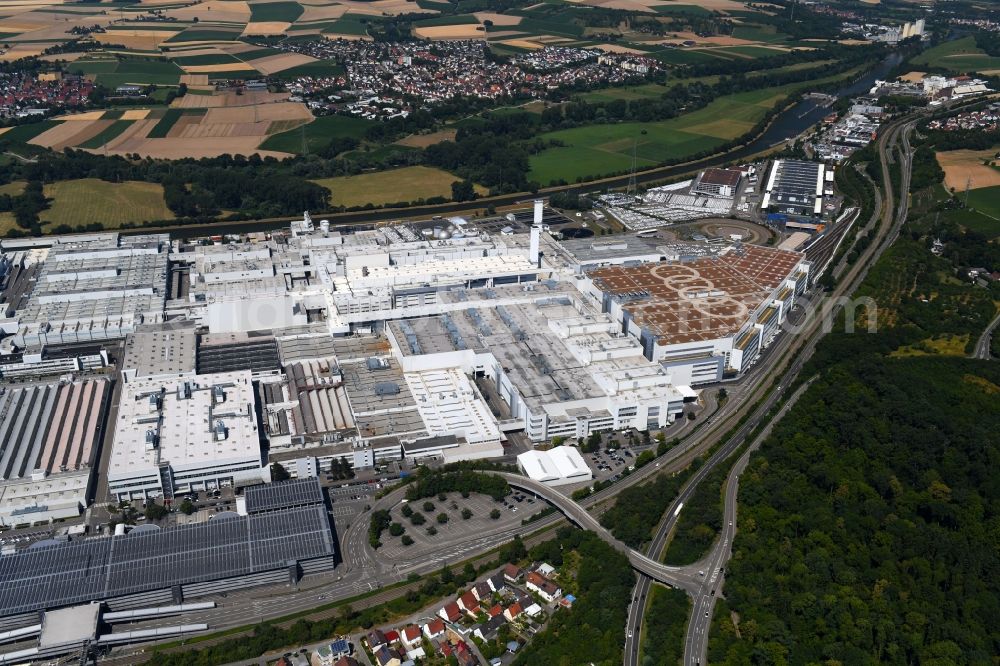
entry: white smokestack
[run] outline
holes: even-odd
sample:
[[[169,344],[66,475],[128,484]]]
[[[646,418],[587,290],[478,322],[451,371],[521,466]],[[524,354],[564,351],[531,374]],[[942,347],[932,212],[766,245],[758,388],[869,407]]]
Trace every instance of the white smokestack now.
[[[534,210],[533,223],[530,234],[529,259],[534,267],[540,266],[540,236],[542,227],[543,213],[543,201],[539,199],[534,201]]]

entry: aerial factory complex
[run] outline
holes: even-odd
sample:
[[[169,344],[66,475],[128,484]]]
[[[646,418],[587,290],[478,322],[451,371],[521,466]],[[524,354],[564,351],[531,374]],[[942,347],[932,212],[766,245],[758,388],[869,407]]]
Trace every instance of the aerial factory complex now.
[[[528,478],[552,486],[588,483],[595,473],[575,447],[548,448],[552,439],[582,441],[597,431],[667,429],[698,399],[700,385],[738,377],[762,354],[811,280],[811,264],[801,252],[732,241],[707,243],[637,234],[568,239],[550,232],[541,200],[521,221],[448,219],[385,224],[347,234],[305,215],[285,230],[187,242],[161,234],[125,236],[114,232],[3,241],[3,386],[0,393],[0,522],[13,533],[36,532],[6,543],[0,559],[0,630],[19,643],[3,662],[63,653],[85,644],[109,646],[202,630],[206,623],[161,620],[211,607],[210,595],[261,585],[297,585],[302,576],[329,576],[341,559],[337,525],[324,504],[323,480],[334,467],[343,474],[484,459],[512,461]],[[193,505],[164,525],[114,519],[105,506]],[[78,610],[86,631],[68,642],[50,637],[60,614],[101,601],[97,615]],[[116,616],[162,618],[147,629],[106,633]],[[65,518],[75,524],[53,535],[37,527]],[[183,557],[191,566],[168,566],[171,557]],[[713,191],[736,185],[723,177]],[[195,507],[205,497],[215,509]]]

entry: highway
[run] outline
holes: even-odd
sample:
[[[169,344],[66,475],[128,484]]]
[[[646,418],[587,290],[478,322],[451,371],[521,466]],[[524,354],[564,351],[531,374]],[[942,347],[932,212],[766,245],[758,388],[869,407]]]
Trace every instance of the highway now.
[[[998,314],[990,323],[978,339],[971,358],[986,360],[991,359],[991,353],[990,351],[992,338],[998,325],[1000,325],[1000,314]]]

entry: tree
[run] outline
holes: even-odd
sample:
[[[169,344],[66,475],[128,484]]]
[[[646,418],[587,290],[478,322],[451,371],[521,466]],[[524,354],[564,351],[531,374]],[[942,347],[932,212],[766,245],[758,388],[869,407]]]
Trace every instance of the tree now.
[[[167,516],[169,512],[165,506],[151,500],[147,505],[144,512],[145,516],[148,520],[159,520]]]
[[[635,464],[636,468],[640,468],[644,466],[650,462],[654,460],[655,456],[653,452],[649,450],[645,450],[637,456]]]
[[[437,515],[436,519],[439,524],[444,524],[449,521],[449,517],[447,513],[442,512]]]
[[[493,509],[490,513],[490,518],[494,520],[498,520],[500,518],[501,514],[500,510],[498,509]]]
[[[423,503],[423,510],[429,513],[434,511],[435,510],[435,506],[432,502],[428,501],[427,501]]]
[[[418,526],[424,524],[426,520],[425,516],[419,512],[414,512],[410,519],[411,525]]]
[[[435,526],[431,525],[426,528],[426,533],[430,536],[435,536],[438,532],[437,528]]]
[[[453,182],[451,186],[452,192],[452,199],[457,202],[470,201],[476,198],[476,193],[472,181],[466,179],[466,180]]]
[[[414,540],[408,535],[403,535],[402,539],[401,540],[402,545],[407,546],[411,546],[414,542]]]
[[[403,504],[401,511],[402,516],[409,518],[415,512],[409,504]]]
[[[404,526],[399,523],[392,522],[389,527],[389,532],[391,536],[397,537],[402,535],[405,531]]]
[[[467,520],[471,518],[473,516],[473,512],[468,508],[463,508],[461,512],[461,515],[463,519]]]
[[[195,512],[195,507],[190,500],[184,499],[179,508],[180,511],[186,515],[190,515]]]
[[[285,481],[291,478],[285,467],[278,462],[274,462],[271,467],[271,478],[273,482],[278,482]]]

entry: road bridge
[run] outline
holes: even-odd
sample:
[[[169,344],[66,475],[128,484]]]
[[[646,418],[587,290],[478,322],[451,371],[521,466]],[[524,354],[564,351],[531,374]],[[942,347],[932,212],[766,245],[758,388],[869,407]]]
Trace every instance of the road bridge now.
[[[629,547],[617,539],[605,528],[581,505],[549,486],[520,475],[508,473],[499,473],[511,487],[525,491],[547,502],[565,515],[567,519],[581,528],[594,533],[607,543],[627,556],[632,568],[661,583],[684,590],[691,594],[700,588],[700,581],[696,570],[686,567],[667,566]]]

